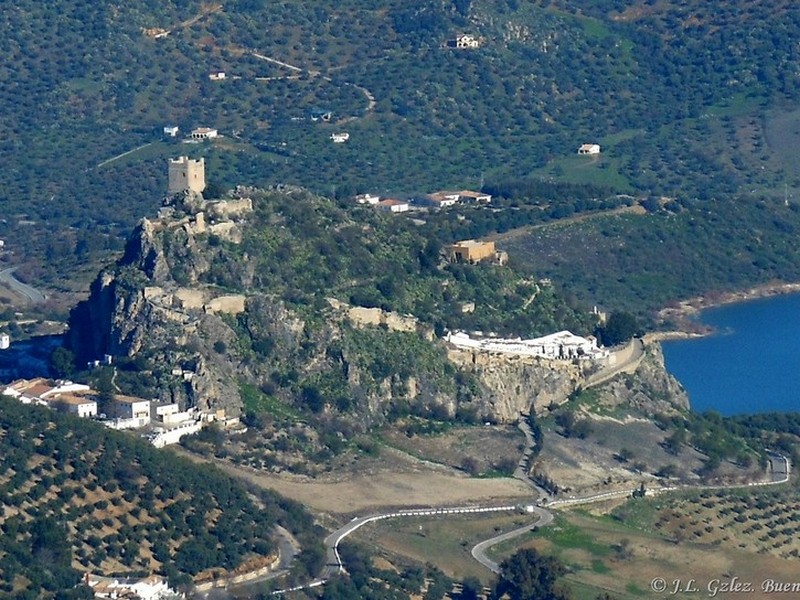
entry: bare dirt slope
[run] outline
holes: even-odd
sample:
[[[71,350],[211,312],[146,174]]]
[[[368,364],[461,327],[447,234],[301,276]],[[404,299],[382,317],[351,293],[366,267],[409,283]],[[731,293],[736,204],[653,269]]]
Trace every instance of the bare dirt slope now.
[[[343,514],[358,512],[362,513],[383,507],[446,506],[501,503],[507,501],[530,500],[533,496],[531,489],[519,481],[510,478],[496,479],[473,479],[463,476],[421,470],[416,473],[396,473],[386,472],[338,482],[313,481],[270,475],[246,474],[246,478],[321,511]]]
[[[348,475],[316,478],[284,474],[275,474],[239,466],[213,458],[216,465],[230,474],[298,501],[312,509],[335,514],[364,513],[388,507],[448,506],[531,501],[534,492],[522,482],[511,478],[478,479],[469,477],[455,470],[419,461],[398,452],[391,452],[381,460],[364,460],[362,469],[352,469]],[[176,451],[194,460],[204,462],[208,460],[181,450]]]

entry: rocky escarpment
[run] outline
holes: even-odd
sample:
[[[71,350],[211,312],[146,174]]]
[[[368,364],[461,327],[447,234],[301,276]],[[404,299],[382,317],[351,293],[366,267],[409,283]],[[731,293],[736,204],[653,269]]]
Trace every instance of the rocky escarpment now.
[[[479,409],[481,413],[491,415],[499,421],[512,422],[522,413],[539,414],[546,411],[554,404],[560,404],[568,400],[573,393],[588,386],[607,370],[610,378],[603,384],[596,386],[599,391],[599,402],[606,407],[624,406],[644,415],[669,414],[689,408],[688,396],[678,381],[666,371],[661,346],[655,342],[644,345],[644,354],[640,360],[632,361],[630,370],[617,371],[615,365],[630,353],[630,345],[619,350],[614,361],[606,367],[587,361],[574,362],[508,355],[482,353],[453,348],[448,351],[449,358],[463,370],[473,373],[480,383]]]
[[[625,406],[645,415],[670,414],[689,409],[689,398],[682,386],[666,369],[661,345],[657,342],[645,344],[645,354],[635,372],[618,376],[599,388],[599,403],[607,407]]]
[[[480,382],[482,390],[479,402],[483,413],[491,415],[500,422],[515,422],[522,413],[529,414],[540,412],[548,407],[551,403],[562,403],[578,387],[583,379],[581,367],[569,361],[555,361],[529,357],[482,353],[452,348],[449,352],[449,358],[461,368],[474,373]]]
[[[91,286],[90,297],[75,308],[71,314],[68,342],[80,361],[93,361],[108,355],[115,357],[143,357],[153,366],[149,374],[163,401],[177,402],[184,407],[195,406],[206,411],[222,409],[229,414],[238,414],[242,407],[236,370],[230,367],[240,359],[236,354],[220,350],[236,346],[237,334],[220,315],[244,311],[246,300],[244,296],[230,297],[199,283],[211,268],[215,257],[209,246],[208,237],[197,225],[204,225],[202,214],[191,217],[162,219],[154,222],[143,219],[130,236],[123,258],[114,266],[101,272]]]
[[[105,355],[133,358],[147,383],[164,400],[213,412],[222,408],[229,416],[243,409],[242,384],[270,399],[324,416],[344,417],[365,427],[406,416],[516,421],[521,413],[537,412],[567,399],[585,381],[593,361],[559,361],[458,351],[435,338],[433,326],[408,315],[376,307],[355,306],[345,282],[336,300],[328,295],[330,285],[305,276],[304,265],[316,258],[307,252],[320,234],[335,228],[324,204],[307,197],[301,202],[252,192],[257,204],[248,197],[225,203],[205,203],[202,198],[186,197],[153,220],[143,220],[132,234],[121,261],[97,275],[89,299],[74,309],[70,322],[70,345],[83,362],[101,359]],[[640,386],[642,397],[670,398],[674,391],[663,380],[663,364],[654,361],[650,368],[647,385]],[[296,255],[306,256],[290,269],[279,269],[274,260],[290,261]],[[308,226],[312,208],[319,210],[317,227]],[[297,221],[297,231],[289,231],[287,214]],[[334,281],[333,274],[316,268]]]

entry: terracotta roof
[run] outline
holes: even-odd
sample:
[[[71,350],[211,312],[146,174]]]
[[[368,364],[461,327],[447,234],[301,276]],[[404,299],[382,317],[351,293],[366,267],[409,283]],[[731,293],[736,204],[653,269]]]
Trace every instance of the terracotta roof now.
[[[34,385],[25,389],[24,390],[25,394],[35,397],[40,397],[46,394],[52,390],[54,386],[38,383]]]
[[[60,394],[53,398],[52,399],[53,402],[64,404],[75,405],[96,404],[95,400],[86,398],[86,397],[70,394]]]
[[[486,194],[481,192],[476,192],[468,190],[464,190],[459,192],[459,196],[474,198],[480,198],[490,196],[490,194]]]
[[[114,401],[119,403],[130,404],[144,402],[150,402],[150,400],[137,397],[128,396],[124,395],[115,395]]]

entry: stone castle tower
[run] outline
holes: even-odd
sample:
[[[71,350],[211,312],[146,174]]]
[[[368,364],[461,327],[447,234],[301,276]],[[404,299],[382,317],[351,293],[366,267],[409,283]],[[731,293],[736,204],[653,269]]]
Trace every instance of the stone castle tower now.
[[[169,182],[168,193],[173,194],[189,190],[200,193],[206,188],[204,168],[204,158],[198,160],[190,159],[185,155],[175,159],[170,159],[168,167]]]

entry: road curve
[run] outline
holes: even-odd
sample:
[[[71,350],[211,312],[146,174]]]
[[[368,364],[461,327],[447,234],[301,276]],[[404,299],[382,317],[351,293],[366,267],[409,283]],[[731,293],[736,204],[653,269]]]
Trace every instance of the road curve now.
[[[429,508],[402,510],[391,513],[385,513],[356,518],[327,537],[325,543],[328,561],[322,577],[326,578],[338,573],[345,572],[338,550],[339,545],[343,539],[361,527],[369,523],[381,520],[394,518],[460,515],[499,512],[512,512],[519,509],[519,505],[505,505],[501,506],[482,506]]]
[[[36,289],[18,280],[14,275],[16,267],[0,270],[0,284],[3,284],[16,293],[25,297],[33,304],[42,303],[46,300],[44,295]]]
[[[530,531],[534,527],[543,527],[549,525],[554,519],[553,513],[540,507],[536,506],[531,508],[531,513],[538,515],[538,520],[533,525],[529,524],[483,541],[477,544],[472,548],[471,553],[474,559],[490,570],[495,573],[500,573],[500,569],[499,564],[493,561],[488,557],[487,553],[490,548],[500,543],[520,536]]]
[[[326,547],[327,563],[320,577],[304,585],[273,591],[272,595],[280,595],[291,592],[323,586],[330,577],[346,572],[337,549],[341,541],[361,527],[369,523],[390,518],[456,515],[520,510],[519,504],[491,507],[464,507],[430,508],[403,510],[354,518],[347,524],[330,534],[324,541]],[[531,505],[524,508],[539,517],[533,525],[529,524],[478,543],[471,549],[471,556],[494,573],[499,573],[499,565],[487,557],[486,552],[493,546],[504,541],[518,537],[531,530],[532,526],[541,527],[549,525],[554,519],[553,513],[543,506]],[[790,480],[791,465],[787,457],[778,453],[771,453],[773,475],[771,481],[715,486],[665,486],[648,490],[651,494],[678,491],[766,486],[785,483]],[[632,495],[639,488],[631,490],[622,490],[583,497],[549,501],[545,498],[548,508],[564,507],[603,501]],[[776,463],[781,463],[776,469]]]
[[[643,359],[645,354],[645,346],[644,341],[640,338],[634,338],[623,348],[613,353],[618,357],[619,363],[604,367],[599,371],[585,379],[582,385],[584,389],[601,385],[607,382],[621,373],[632,373],[636,370]]]
[[[502,506],[493,506],[426,508],[402,510],[390,513],[384,513],[355,518],[325,538],[327,563],[320,577],[303,585],[273,591],[271,595],[279,595],[291,592],[318,587],[325,584],[332,577],[346,572],[338,551],[339,544],[348,536],[366,524],[387,519],[409,517],[442,516],[515,511],[519,510],[519,505],[504,505]]]

